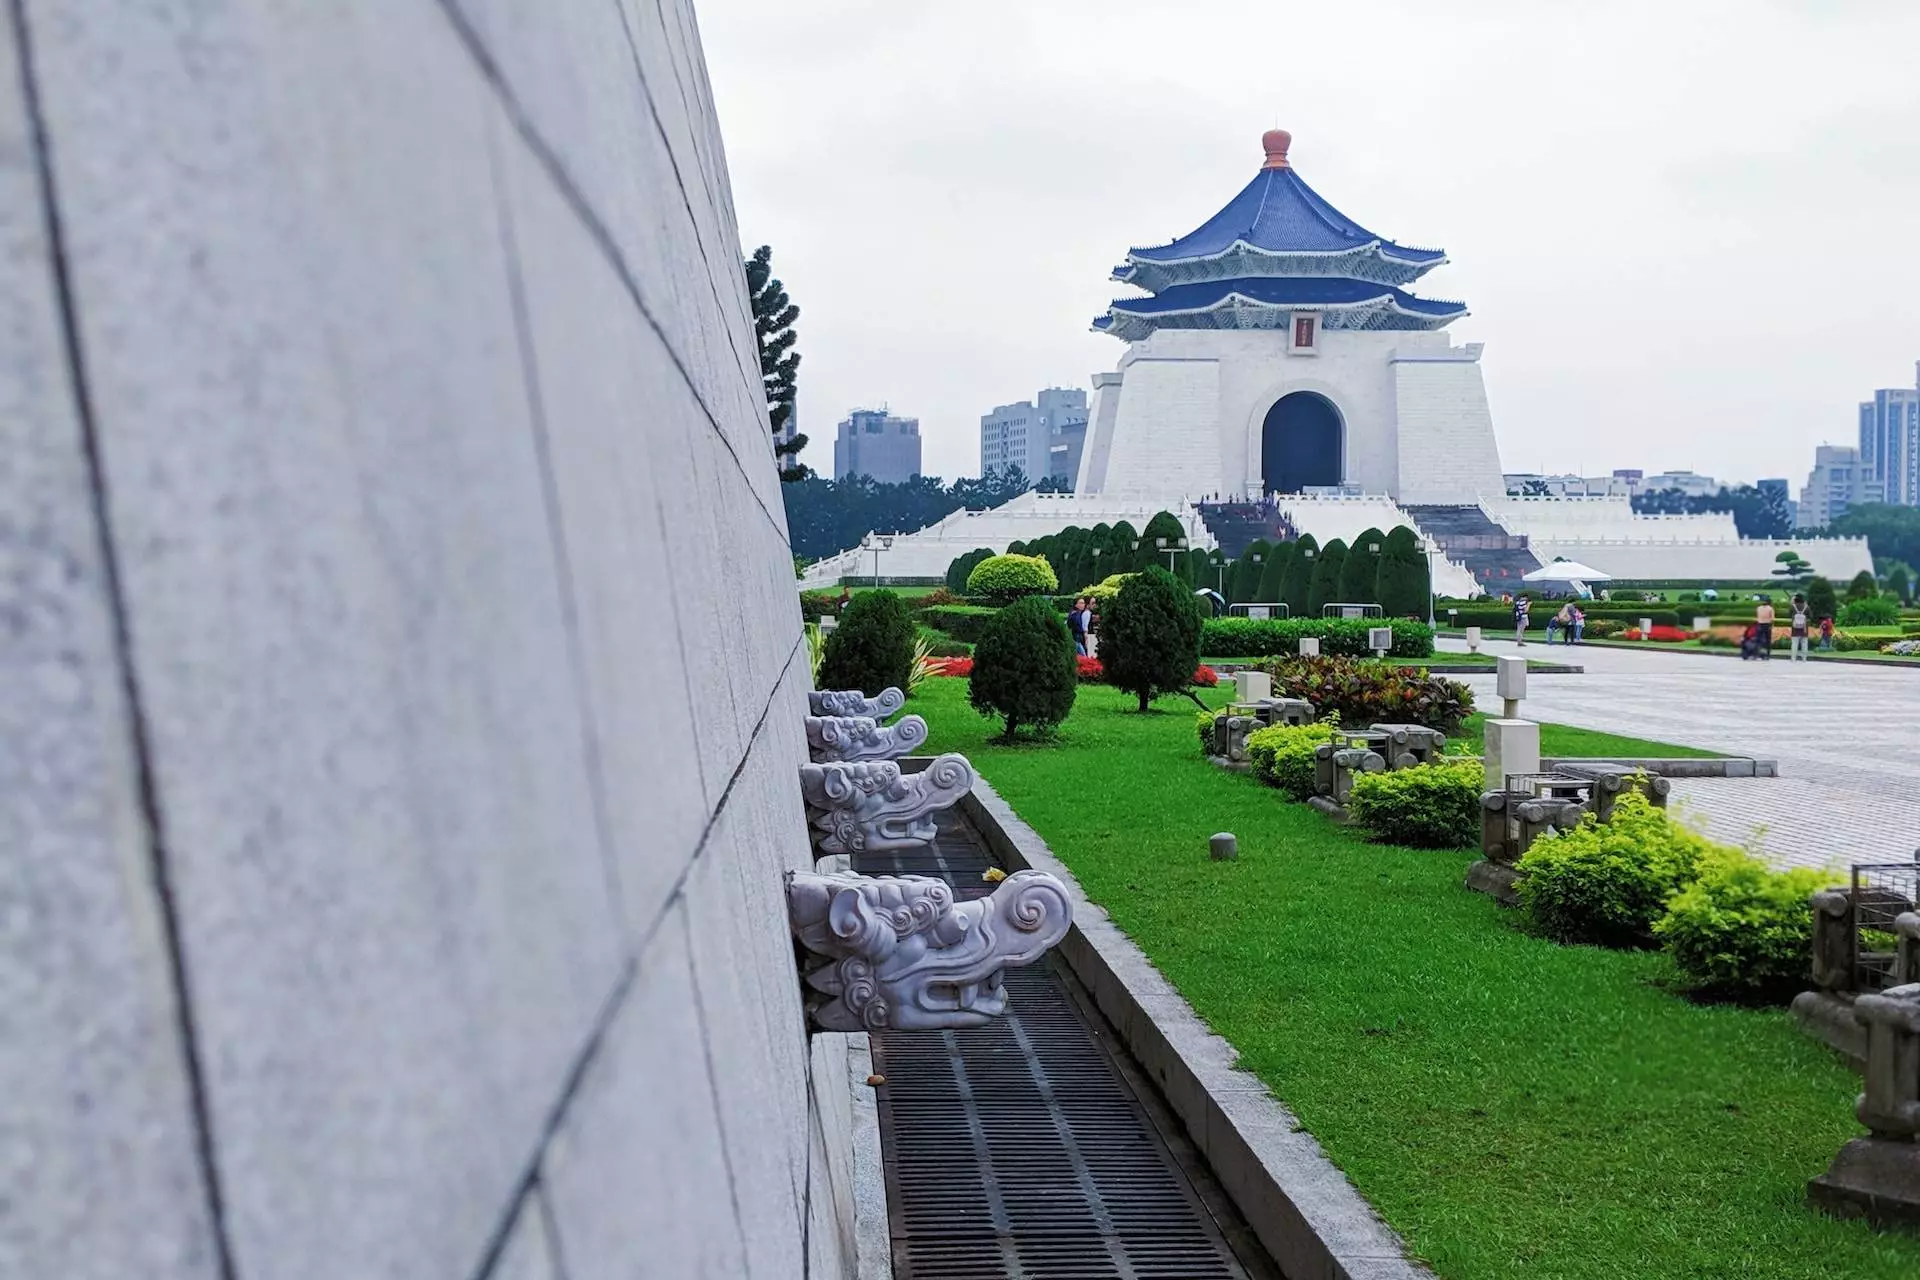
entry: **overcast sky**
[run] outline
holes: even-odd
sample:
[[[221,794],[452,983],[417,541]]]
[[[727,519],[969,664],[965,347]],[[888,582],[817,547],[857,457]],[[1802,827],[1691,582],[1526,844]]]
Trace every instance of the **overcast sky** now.
[[[800,417],[811,465],[830,472],[833,426],[851,407],[884,404],[921,420],[929,474],[977,474],[979,415],[1049,385],[1081,386],[1115,364],[1123,345],[1087,326],[1124,288],[1107,277],[1129,246],[1163,243],[1200,225],[1257,172],[1263,129],[1290,128],[1296,170],[1336,207],[1383,237],[1447,250],[1451,261],[1413,286],[1424,296],[1466,300],[1472,313],[1449,328],[1456,342],[1485,341],[1484,369],[1506,470],[1693,469],[1736,481],[1781,474],[1803,484],[1816,443],[1856,443],[1856,404],[1877,387],[1914,386],[1920,341],[1920,0],[1669,0],[1665,3],[1293,3],[1288,0],[970,0],[706,0],[699,11],[744,244],[769,243],[801,317]]]

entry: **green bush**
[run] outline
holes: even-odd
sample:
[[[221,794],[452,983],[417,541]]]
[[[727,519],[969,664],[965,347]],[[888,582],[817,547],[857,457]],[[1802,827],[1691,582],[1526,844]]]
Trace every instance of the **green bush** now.
[[[966,594],[971,597],[980,597],[991,603],[1005,603],[1028,596],[1050,594],[1059,587],[1057,575],[1046,560],[1037,556],[1007,554],[990,557],[976,565],[969,575],[966,584]]]
[[[928,656],[941,658],[967,656],[972,653],[972,645],[952,638],[948,634],[927,626],[921,626],[918,630],[918,637],[926,646]]]
[[[1480,837],[1484,770],[1479,760],[1460,760],[1355,776],[1347,807],[1350,817],[1382,842],[1425,848],[1458,848],[1476,844]]]
[[[1846,594],[1846,599],[1849,603],[1873,599],[1880,594],[1879,584],[1871,570],[1861,570],[1849,583]]]
[[[919,617],[924,625],[937,629],[956,640],[968,643],[977,643],[984,634],[987,625],[999,610],[989,607],[966,605],[943,605],[920,610]]]
[[[1842,627],[1877,626],[1891,626],[1899,623],[1899,607],[1896,601],[1886,596],[1876,596],[1867,599],[1851,600],[1842,607],[1835,624]]]
[[[1741,851],[1720,848],[1702,862],[1697,879],[1674,895],[1652,931],[1670,953],[1687,984],[1702,993],[1750,999],[1786,1000],[1810,982],[1812,936],[1811,895],[1828,884],[1829,874],[1805,868],[1779,872]]]
[[[1618,636],[1628,629],[1629,624],[1620,619],[1608,618],[1589,618],[1582,627],[1582,637],[1607,638]]]
[[[1822,618],[1833,618],[1837,620],[1839,612],[1835,589],[1831,581],[1823,576],[1816,576],[1808,582],[1806,590],[1809,614],[1816,626]]]
[[[1308,616],[1313,571],[1319,556],[1319,544],[1312,534],[1305,534],[1291,543],[1292,553],[1285,568],[1278,599],[1288,605],[1291,615],[1295,617]]]
[[[1339,578],[1335,600],[1341,603],[1376,603],[1379,561],[1384,552],[1385,534],[1377,528],[1368,528],[1361,533],[1348,548]]]
[[[1307,699],[1321,716],[1336,715],[1343,726],[1365,726],[1381,722],[1418,724],[1454,735],[1473,708],[1473,692],[1463,683],[1429,675],[1420,669],[1334,656],[1277,660],[1260,664],[1272,676],[1275,696]]]
[[[992,557],[994,553],[990,548],[977,548],[951,561],[945,575],[945,587],[949,592],[960,594],[965,592],[967,579],[974,568],[983,561]]]
[[[1106,682],[1137,697],[1140,711],[1145,712],[1155,696],[1185,690],[1197,668],[1202,620],[1192,592],[1172,574],[1155,566],[1131,575],[1103,611],[1098,635],[1099,657]]]
[[[1044,597],[1031,597],[1014,601],[995,615],[975,649],[969,687],[969,703],[984,716],[1005,718],[1003,740],[1011,742],[1021,726],[1047,733],[1072,711],[1077,689],[1076,653],[1064,619]]]
[[[1390,657],[1428,657],[1434,653],[1433,631],[1425,624],[1404,619],[1384,620],[1299,618],[1273,619],[1227,617],[1204,619],[1201,647],[1204,655],[1219,658],[1251,658],[1297,655],[1301,637],[1319,638],[1323,655],[1370,657],[1369,632],[1373,626],[1389,626],[1394,636]]]
[[[1536,840],[1517,865],[1523,877],[1516,887],[1522,906],[1537,931],[1560,942],[1623,946],[1650,945],[1653,926],[1674,894],[1692,880],[1701,861],[1712,845],[1651,804],[1638,790],[1622,794],[1609,823],[1598,824],[1590,813],[1578,827]]]
[[[1195,726],[1203,755],[1212,755],[1214,751],[1214,720],[1219,713],[1212,710],[1204,710],[1196,713]]]
[[[1252,598],[1253,603],[1277,604],[1286,602],[1285,585],[1294,554],[1294,543],[1284,541],[1271,546],[1256,582],[1256,593]]]
[[[1108,606],[1124,584],[1132,575],[1128,573],[1119,573],[1110,575],[1097,584],[1090,586],[1082,593],[1098,602],[1103,609]]]
[[[840,617],[837,627],[827,636],[816,686],[833,690],[858,689],[871,698],[890,686],[908,690],[914,673],[917,626],[904,601],[893,590],[867,590],[854,597]]]
[[[1264,784],[1280,788],[1294,799],[1304,801],[1314,793],[1314,749],[1329,740],[1332,727],[1326,723],[1300,726],[1278,725],[1254,731],[1247,738],[1249,760],[1254,776]]]
[[[816,622],[823,616],[837,614],[840,607],[838,592],[826,591],[804,591],[799,594],[803,621]]]

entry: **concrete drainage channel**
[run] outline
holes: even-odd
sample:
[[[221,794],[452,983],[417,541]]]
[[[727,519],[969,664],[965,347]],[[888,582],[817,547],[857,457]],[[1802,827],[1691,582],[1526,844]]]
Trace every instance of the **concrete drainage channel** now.
[[[865,874],[941,874],[963,899],[992,889],[980,876],[988,866],[1049,870],[1069,883],[1077,917],[1068,937],[1044,965],[1008,973],[1009,1016],[979,1031],[872,1034],[875,1067],[888,1081],[878,1092],[895,1275],[900,1280],[973,1280],[977,1278],[1175,1280],[1245,1277],[1249,1280],[1431,1280],[1285,1108],[1253,1077],[1235,1067],[1233,1048],[1211,1031],[989,786],[982,782],[947,816],[932,848],[855,859]]]
[[[1281,1274],[1071,973],[1053,958],[1007,974],[1008,1014],[979,1030],[872,1033],[873,1068],[887,1080],[879,1091],[879,1118],[895,1280],[1280,1280]],[[949,811],[932,848],[854,858],[861,873],[942,875],[960,899],[981,896],[993,887],[981,874],[994,863],[974,823]]]

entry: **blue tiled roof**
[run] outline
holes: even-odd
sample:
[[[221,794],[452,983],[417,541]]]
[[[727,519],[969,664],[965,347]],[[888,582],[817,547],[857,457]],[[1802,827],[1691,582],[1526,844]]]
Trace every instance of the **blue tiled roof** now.
[[[1165,246],[1132,249],[1129,258],[1158,263],[1215,256],[1240,241],[1273,253],[1314,253],[1353,250],[1377,241],[1381,255],[1409,263],[1436,263],[1444,259],[1443,251],[1402,247],[1375,234],[1341,214],[1310,188],[1292,168],[1265,168],[1227,205],[1199,228]]]
[[[1171,286],[1152,296],[1118,299],[1111,304],[1113,311],[1137,315],[1152,315],[1205,309],[1234,294],[1268,305],[1292,307],[1348,306],[1388,299],[1411,314],[1436,318],[1458,317],[1467,311],[1464,303],[1423,299],[1392,286],[1341,277],[1248,277]]]

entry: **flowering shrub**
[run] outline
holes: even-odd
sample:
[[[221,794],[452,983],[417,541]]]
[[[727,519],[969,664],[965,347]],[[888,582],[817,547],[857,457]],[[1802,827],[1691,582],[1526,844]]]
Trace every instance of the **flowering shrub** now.
[[[1333,714],[1344,724],[1362,726],[1380,722],[1421,724],[1450,735],[1457,733],[1466,716],[1473,711],[1473,693],[1465,684],[1429,675],[1420,668],[1395,666],[1349,658],[1324,657],[1278,660],[1263,665],[1272,676],[1275,696],[1306,699],[1323,715]]]
[[[1901,656],[1920,656],[1920,640],[1902,640],[1881,645],[1879,652]]]
[[[1104,671],[1101,662],[1097,657],[1085,655],[1076,655],[1077,677],[1084,682],[1101,682],[1104,678]],[[1216,687],[1219,682],[1218,674],[1211,666],[1201,665],[1195,671],[1190,679],[1189,683],[1202,687]]]
[[[1584,637],[1605,638],[1618,637],[1627,629],[1627,625],[1618,619],[1589,617],[1582,629]]]
[[[1684,628],[1656,624],[1651,629],[1650,639],[1656,642],[1678,643],[1696,639],[1700,634]],[[1625,640],[1638,641],[1646,637],[1638,626],[1626,628],[1621,634]]]

